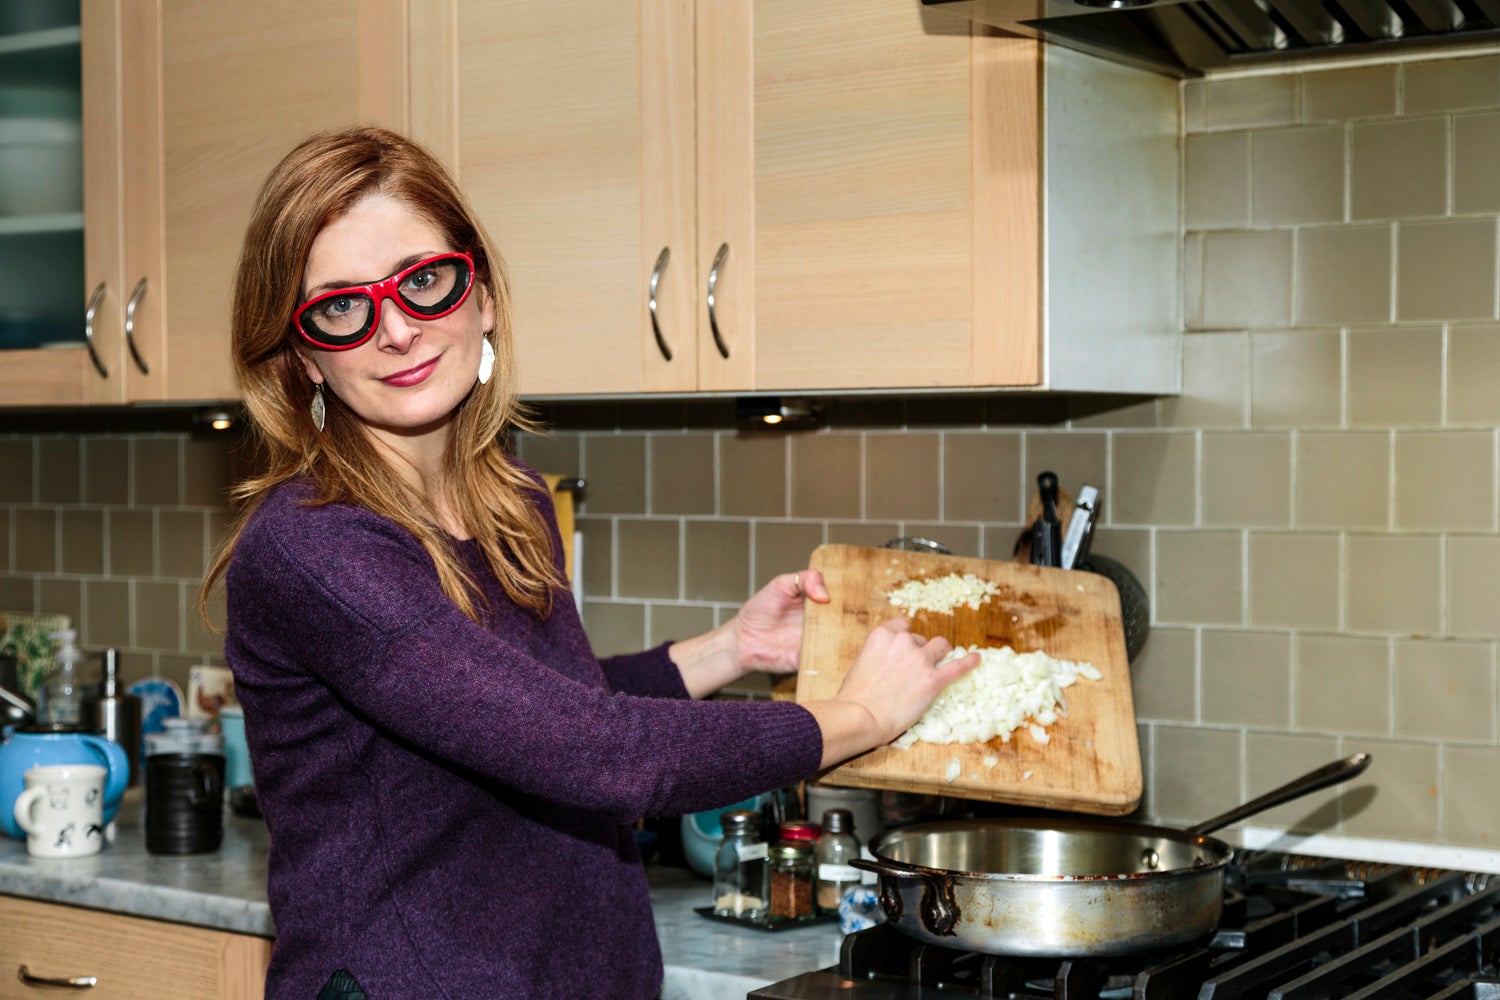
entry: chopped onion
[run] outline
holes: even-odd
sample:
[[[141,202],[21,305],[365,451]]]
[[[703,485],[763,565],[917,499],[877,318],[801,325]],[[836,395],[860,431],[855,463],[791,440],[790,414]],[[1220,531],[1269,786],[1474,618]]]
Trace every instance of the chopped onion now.
[[[975,611],[1000,589],[997,585],[972,574],[950,574],[926,580],[909,580],[887,594],[891,604],[912,612],[950,613],[961,604]]]
[[[918,722],[892,744],[905,750],[918,741],[936,744],[983,742],[997,736],[1007,743],[1015,730],[1026,724],[1033,741],[1046,744],[1050,739],[1045,727],[1054,723],[1065,712],[1061,691],[1082,677],[1097,681],[1103,676],[1092,664],[1056,659],[1041,652],[1018,654],[1009,646],[996,649],[956,647],[945,661],[959,658],[974,650],[980,654],[980,665],[949,687],[937,698]]]

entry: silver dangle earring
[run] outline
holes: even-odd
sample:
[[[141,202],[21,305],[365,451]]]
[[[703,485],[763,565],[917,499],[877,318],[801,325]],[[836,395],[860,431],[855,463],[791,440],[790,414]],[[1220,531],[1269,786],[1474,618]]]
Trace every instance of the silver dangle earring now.
[[[480,385],[486,384],[491,377],[496,359],[495,351],[487,335],[482,338],[482,351],[477,374],[477,380]]]
[[[317,382],[310,409],[312,421],[317,431],[321,433],[324,429],[326,420],[326,406],[323,394],[323,382]]]

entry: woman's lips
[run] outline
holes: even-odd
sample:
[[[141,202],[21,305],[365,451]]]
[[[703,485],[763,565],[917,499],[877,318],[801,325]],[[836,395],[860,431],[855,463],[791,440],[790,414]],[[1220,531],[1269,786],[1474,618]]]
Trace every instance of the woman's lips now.
[[[435,358],[419,366],[385,377],[379,380],[386,384],[399,387],[409,387],[419,384],[427,379],[434,369],[438,359]]]

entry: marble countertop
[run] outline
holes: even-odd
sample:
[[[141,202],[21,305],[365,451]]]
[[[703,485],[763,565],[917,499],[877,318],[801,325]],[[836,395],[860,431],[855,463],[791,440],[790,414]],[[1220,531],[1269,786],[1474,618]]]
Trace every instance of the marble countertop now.
[[[682,868],[651,866],[647,870],[655,921],[666,969],[660,1000],[744,1000],[749,990],[804,972],[837,964],[843,936],[835,921],[776,931],[758,930],[704,917],[693,911],[712,902],[712,883]]]
[[[225,838],[219,850],[211,853],[181,856],[153,855],[146,851],[144,840],[144,807],[140,789],[130,789],[111,828],[112,839],[97,856],[72,859],[41,859],[28,856],[24,841],[0,836],[0,893],[267,937],[275,936],[266,895],[266,859],[269,837],[262,821],[225,812]]]
[[[267,832],[262,821],[225,813],[225,841],[216,853],[176,857],[152,855],[144,848],[143,809],[138,790],[131,790],[113,826],[114,838],[97,856],[78,859],[35,859],[26,854],[24,842],[0,835],[0,893],[272,938],[274,929],[266,899]],[[682,868],[648,866],[651,902],[666,969],[661,1000],[742,1000],[752,988],[837,963],[841,936],[835,924],[826,923],[772,932],[744,928],[706,918],[693,911],[711,900],[711,883]]]

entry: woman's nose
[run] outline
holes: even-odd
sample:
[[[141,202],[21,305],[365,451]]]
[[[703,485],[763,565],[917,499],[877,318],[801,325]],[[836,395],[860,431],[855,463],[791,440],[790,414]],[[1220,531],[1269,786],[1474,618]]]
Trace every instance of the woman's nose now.
[[[405,354],[421,331],[420,322],[403,311],[394,299],[387,299],[380,304],[379,326],[376,333],[376,341],[379,348],[401,354]]]

